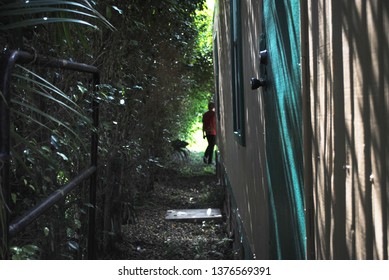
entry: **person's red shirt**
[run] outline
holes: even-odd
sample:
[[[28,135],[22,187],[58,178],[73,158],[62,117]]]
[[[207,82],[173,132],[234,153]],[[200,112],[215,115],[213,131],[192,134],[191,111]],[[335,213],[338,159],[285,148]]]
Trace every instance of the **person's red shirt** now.
[[[203,129],[207,135],[216,135],[216,116],[214,111],[207,111],[207,112],[203,114],[203,120],[202,118],[203,124]]]

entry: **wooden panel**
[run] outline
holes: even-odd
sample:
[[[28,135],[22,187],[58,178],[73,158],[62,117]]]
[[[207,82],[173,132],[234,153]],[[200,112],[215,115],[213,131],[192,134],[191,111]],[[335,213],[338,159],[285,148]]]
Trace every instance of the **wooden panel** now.
[[[309,68],[312,129],[313,133],[312,139],[313,189],[315,201],[315,225],[316,257],[320,259],[388,259],[388,253],[388,158],[388,80],[389,50],[388,38],[389,2],[384,1],[310,0],[308,4]]]

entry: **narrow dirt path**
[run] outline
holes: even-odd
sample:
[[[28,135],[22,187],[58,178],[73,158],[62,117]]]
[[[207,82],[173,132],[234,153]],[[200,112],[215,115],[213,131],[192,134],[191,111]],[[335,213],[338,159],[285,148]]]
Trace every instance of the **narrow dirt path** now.
[[[137,223],[123,227],[123,241],[120,247],[120,254],[122,259],[147,259],[160,260],[183,259],[232,259],[231,241],[227,237],[225,230],[225,224],[221,221],[201,221],[196,223],[169,221],[165,220],[166,211],[170,209],[222,208],[224,194],[221,186],[217,184],[217,180],[213,166],[205,166],[198,157],[184,162],[179,166],[181,171],[169,176],[164,176],[164,180],[157,182],[153,193],[143,201],[142,206],[137,208]]]

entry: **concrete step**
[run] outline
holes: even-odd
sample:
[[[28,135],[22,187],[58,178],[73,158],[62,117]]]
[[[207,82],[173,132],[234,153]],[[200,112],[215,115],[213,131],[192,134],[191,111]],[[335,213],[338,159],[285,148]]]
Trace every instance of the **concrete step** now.
[[[207,220],[221,220],[222,218],[221,210],[216,208],[208,208],[206,209],[177,209],[167,210],[165,217],[166,220],[178,221],[193,222],[199,222]]]

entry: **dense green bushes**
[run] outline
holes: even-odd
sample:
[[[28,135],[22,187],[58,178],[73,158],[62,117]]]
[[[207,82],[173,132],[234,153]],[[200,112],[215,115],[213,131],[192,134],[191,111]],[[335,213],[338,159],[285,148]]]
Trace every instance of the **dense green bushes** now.
[[[30,7],[26,1],[25,6],[2,6],[0,25],[0,45],[2,49],[21,49],[42,55],[73,60],[97,66],[101,72],[101,84],[99,88],[100,111],[99,144],[99,174],[97,216],[100,253],[109,248],[111,241],[119,236],[123,217],[122,213],[127,213],[126,221],[132,222],[130,218],[136,198],[152,190],[155,177],[165,165],[171,151],[170,141],[179,138],[186,138],[190,133],[190,129],[204,108],[212,93],[212,72],[211,49],[199,35],[199,30],[205,32],[210,19],[201,15],[196,17],[196,11],[203,9],[203,0],[175,1],[140,0],[124,1],[61,1],[60,5],[55,1],[46,0],[26,13]],[[12,146],[12,216],[16,216],[39,201],[68,180],[89,164],[90,103],[92,90],[87,76],[75,73],[28,67],[18,69],[13,81]],[[79,190],[66,197],[63,205],[57,205],[52,212],[41,218],[24,233],[13,240],[14,258],[85,258],[85,243],[86,213],[89,206],[86,202],[87,191]],[[55,18],[68,20],[50,24]]]

